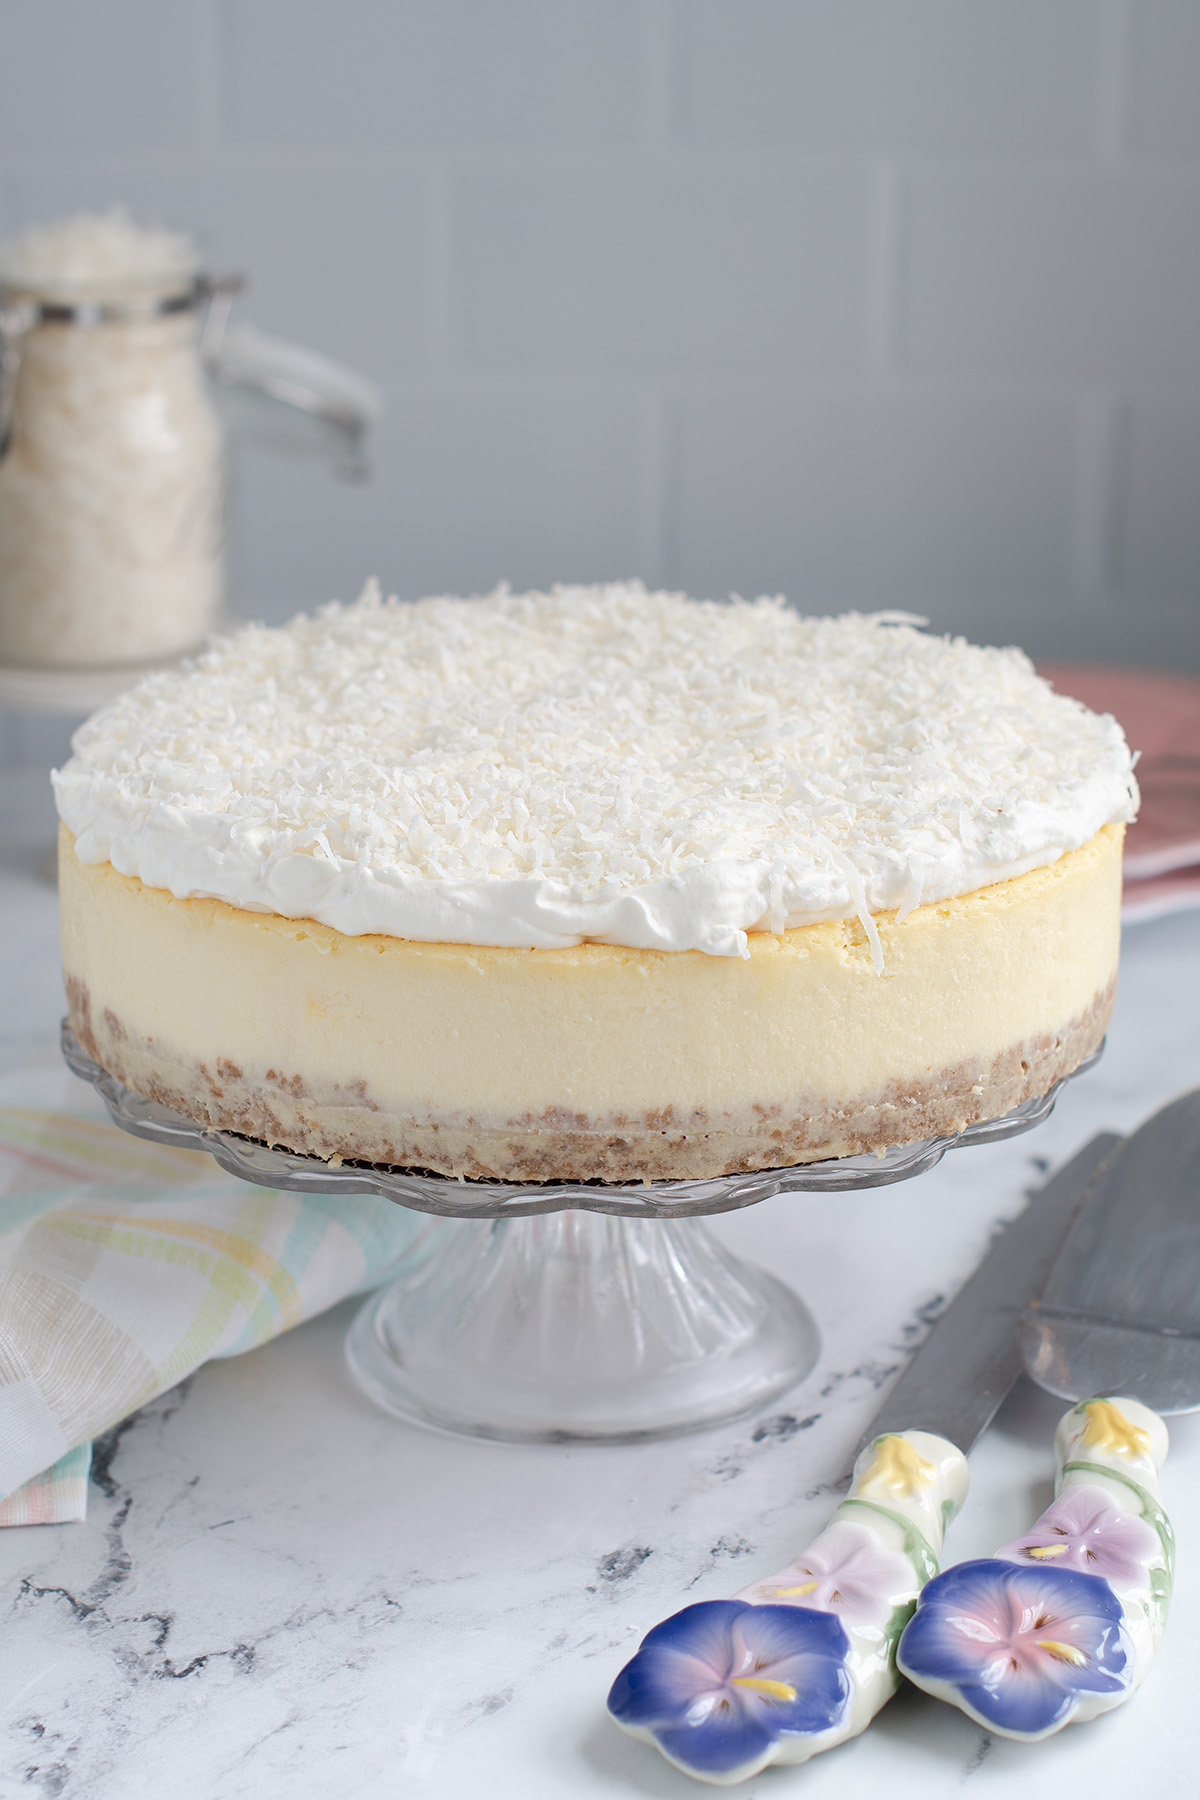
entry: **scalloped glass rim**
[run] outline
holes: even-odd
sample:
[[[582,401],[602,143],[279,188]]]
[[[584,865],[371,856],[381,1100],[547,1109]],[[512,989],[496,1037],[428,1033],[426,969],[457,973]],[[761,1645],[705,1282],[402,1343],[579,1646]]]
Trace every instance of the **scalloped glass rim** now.
[[[449,1218],[521,1217],[572,1209],[636,1217],[687,1218],[739,1209],[783,1192],[855,1191],[907,1180],[935,1166],[948,1150],[1000,1141],[1029,1131],[1050,1115],[1063,1082],[1095,1066],[1104,1044],[1043,1095],[1023,1102],[1003,1117],[970,1125],[962,1131],[855,1157],[718,1177],[623,1186],[598,1183],[510,1183],[466,1180],[375,1165],[345,1163],[336,1165],[209,1127],[130,1090],[85,1054],[65,1019],[62,1025],[62,1053],[72,1072],[96,1087],[118,1127],[150,1141],[209,1152],[225,1171],[257,1185],[308,1192],[377,1195],[416,1210]]]

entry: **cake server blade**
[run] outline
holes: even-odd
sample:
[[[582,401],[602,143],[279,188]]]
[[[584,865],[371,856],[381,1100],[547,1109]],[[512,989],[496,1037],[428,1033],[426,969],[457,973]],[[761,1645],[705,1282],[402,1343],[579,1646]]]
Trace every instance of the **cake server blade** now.
[[[1113,1133],[1098,1134],[1036,1194],[1022,1214],[1003,1232],[901,1374],[858,1446],[859,1452],[879,1437],[917,1427],[948,1439],[966,1454],[987,1427],[1023,1369],[1017,1322],[1039,1293],[1082,1198],[1091,1192],[1118,1153],[1122,1140]]]
[[[1158,1473],[1169,1447],[1161,1414],[1200,1410],[1200,1089],[1166,1106],[1119,1146],[1085,1191],[1020,1322],[1017,1340],[1030,1377],[1050,1392],[1078,1402],[1061,1420],[1054,1440],[1058,1466],[1054,1500],[1028,1531],[988,1558],[953,1567],[926,1583],[897,1647],[897,1665],[912,1682],[1001,1735],[1030,1742],[1123,1705],[1146,1675],[1165,1629],[1174,1571],[1174,1536],[1159,1493]],[[983,1681],[968,1637],[983,1641],[989,1618],[1035,1620],[1021,1638],[1020,1652],[990,1663]]]
[[[1162,1415],[1200,1410],[1200,1091],[1196,1089],[1159,1111],[1123,1143],[1082,1201],[1054,1255],[1040,1294],[1032,1296],[1019,1328],[1019,1347],[1031,1378],[1052,1393],[1076,1401],[1098,1394],[1127,1393]]]

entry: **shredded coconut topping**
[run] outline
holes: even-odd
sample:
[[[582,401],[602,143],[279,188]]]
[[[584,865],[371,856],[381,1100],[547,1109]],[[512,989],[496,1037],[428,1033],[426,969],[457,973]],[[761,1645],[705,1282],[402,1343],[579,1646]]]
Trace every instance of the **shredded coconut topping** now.
[[[24,233],[0,246],[0,280],[16,288],[70,299],[94,293],[101,296],[124,288],[186,282],[195,276],[200,266],[196,247],[187,235],[136,224],[124,207],[115,207],[102,214],[81,214],[28,228]]]
[[[859,916],[879,960],[873,914],[957,895],[1058,858],[1137,806],[1130,756],[1118,724],[1051,690],[1022,653],[926,635],[908,614],[804,618],[779,599],[703,603],[629,584],[473,599],[383,600],[373,583],[353,606],[331,605],[276,630],[252,625],[219,642],[183,671],[150,676],[79,729],[72,759],[55,778],[59,808],[85,861],[104,861],[181,897],[204,895],[362,933],[485,944],[555,947],[586,941],[745,956],[747,932]]]

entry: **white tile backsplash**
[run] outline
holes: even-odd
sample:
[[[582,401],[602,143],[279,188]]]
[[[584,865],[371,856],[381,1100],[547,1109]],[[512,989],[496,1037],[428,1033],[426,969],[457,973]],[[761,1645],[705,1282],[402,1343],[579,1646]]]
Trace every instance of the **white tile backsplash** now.
[[[751,143],[825,150],[836,147],[949,155],[1006,152],[1025,157],[1086,152],[1093,147],[1102,7],[1093,0],[1008,0],[992,5],[969,0],[687,0],[680,8],[682,132],[698,142],[730,145]]]
[[[232,142],[245,145],[308,146],[509,146],[606,145],[628,141],[638,131],[642,7],[637,0],[348,0],[311,0],[298,6],[279,0],[228,0],[229,76],[227,115]]]
[[[494,371],[613,371],[650,377],[681,373],[788,373],[798,368],[861,367],[865,356],[868,255],[868,183],[862,168],[678,167],[648,157],[634,167],[479,171],[463,174],[455,192],[456,293],[461,354],[469,367]]]
[[[807,607],[905,605],[925,613],[946,593],[981,610],[1022,592],[1061,597],[1069,590],[1077,422],[1069,399],[919,392],[897,395],[838,389],[820,392],[792,389],[781,395],[712,395],[685,400],[677,416],[679,473],[676,578],[686,587],[708,593],[783,591]]]
[[[1200,665],[1200,0],[177,0],[0,0],[0,228],[115,200],[199,232],[212,265],[251,273],[248,317],[365,369],[389,394],[373,485],[349,489],[316,465],[240,456],[232,558],[235,604],[270,618],[356,589],[370,571],[407,594],[642,572],[705,593],[784,588],[805,604],[906,604],[985,639],[1024,638],[1035,651]]]
[[[317,464],[286,462],[248,451],[239,460],[232,549],[234,578],[245,609],[274,623],[333,596],[351,599],[370,574],[406,598],[434,592],[481,593],[507,578],[516,588],[637,574],[645,567],[648,549],[640,508],[645,448],[636,396],[628,387],[541,391],[517,384],[453,389],[414,384],[390,390],[387,417],[375,440],[375,477],[369,484],[346,489]]]
[[[910,180],[904,272],[900,294],[902,354],[916,369],[1045,377],[1059,382],[1200,379],[1200,170],[1050,169],[919,173]]]
[[[198,6],[185,0],[2,0],[0,7],[0,157],[91,155],[98,150],[152,153],[189,146],[196,141],[198,118],[196,80]]]
[[[1121,439],[1123,511],[1118,523],[1119,579],[1127,594],[1200,606],[1200,400],[1141,399],[1130,405]]]
[[[1193,157],[1200,153],[1200,7],[1195,0],[1132,0],[1128,25],[1129,82],[1128,131],[1132,148],[1152,155]]]

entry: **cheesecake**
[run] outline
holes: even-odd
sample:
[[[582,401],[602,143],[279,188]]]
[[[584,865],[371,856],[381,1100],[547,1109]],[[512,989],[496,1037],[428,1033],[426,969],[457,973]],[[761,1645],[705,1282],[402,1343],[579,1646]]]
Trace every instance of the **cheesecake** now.
[[[1100,1044],[1111,1008],[1118,959],[1121,835],[1137,804],[1129,754],[1117,724],[1052,691],[1021,654],[930,635],[905,614],[805,618],[779,601],[708,603],[628,585],[400,604],[376,592],[275,629],[245,627],[181,670],[151,675],[84,726],[58,775],[64,963],[71,1027],[86,1052],[128,1087],[205,1123],[332,1161],[357,1160],[468,1178],[626,1182],[706,1177],[881,1150],[1002,1115],[1067,1075]]]

